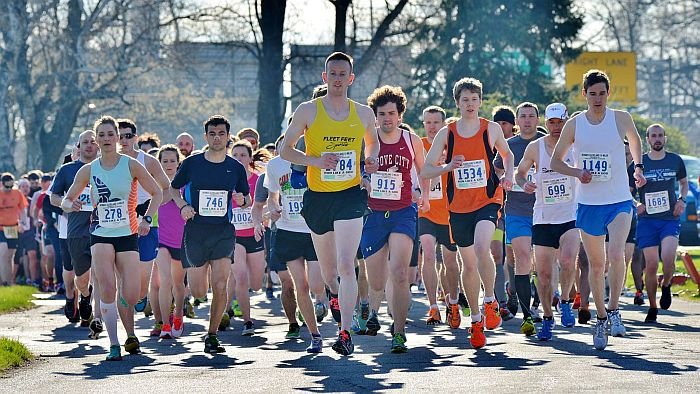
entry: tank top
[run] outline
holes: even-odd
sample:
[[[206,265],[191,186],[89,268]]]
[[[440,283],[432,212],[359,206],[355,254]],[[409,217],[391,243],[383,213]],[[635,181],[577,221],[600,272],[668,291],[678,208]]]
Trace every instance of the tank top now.
[[[396,211],[412,205],[412,193],[413,187],[412,172],[414,160],[414,155],[410,132],[400,128],[401,136],[398,142],[391,144],[384,142],[379,135],[380,148],[378,157],[379,165],[378,171],[370,176],[372,185],[370,195],[368,199],[368,207],[375,211]]]
[[[159,243],[172,248],[181,248],[185,223],[181,216],[180,211],[175,202],[171,200],[167,203],[160,206],[158,210],[158,217],[160,218],[159,239]]]
[[[136,211],[137,199],[137,181],[132,175],[129,168],[129,156],[121,155],[118,163],[113,169],[107,170],[103,168],[99,158],[91,163],[90,185],[97,216],[91,225],[91,235],[103,237],[120,237],[135,234],[138,229],[138,224]]]
[[[533,215],[533,224],[558,224],[570,222],[576,219],[576,178],[566,176],[551,170],[550,164],[551,160],[551,155],[547,150],[545,141],[547,137],[537,140],[539,152],[537,164],[537,171],[534,176],[537,187],[535,193],[536,200],[534,204]],[[573,165],[575,161],[573,149],[569,149],[564,159],[567,164]]]
[[[143,188],[139,182],[138,186],[137,203],[139,205],[145,202],[151,198],[150,194],[144,189]],[[139,149],[138,154],[136,159],[145,167],[145,153]]]
[[[239,208],[233,199],[231,199],[232,213],[232,221],[231,221],[235,228],[235,235],[238,237],[250,237],[254,236],[254,226],[251,215],[251,206],[244,208]],[[257,181],[260,176],[255,173],[253,171],[247,180],[249,185],[251,200],[255,193],[255,189]]]
[[[448,142],[446,162],[450,163],[454,156],[461,155],[465,157],[463,165],[447,174],[447,195],[449,212],[462,213],[471,213],[489,204],[495,204],[502,205],[504,193],[494,169],[493,161],[495,156],[495,151],[491,146],[488,131],[488,120],[479,117],[480,123],[479,129],[473,136],[465,138],[459,135],[457,129],[457,122],[449,123],[448,128]]]
[[[429,199],[430,207],[429,211],[425,212],[419,211],[419,217],[424,217],[434,223],[442,225],[449,225],[449,214],[447,206],[447,198],[445,188],[447,181],[447,175],[446,173],[430,180],[430,189],[427,191]],[[423,137],[422,140],[423,145],[426,152],[430,150],[432,144],[429,142],[427,137]]]
[[[307,181],[310,190],[317,192],[337,192],[359,185],[360,181],[360,155],[365,129],[360,118],[357,114],[354,101],[349,100],[349,115],[345,120],[339,121],[334,120],[329,117],[324,107],[321,99],[316,99],[317,110],[315,119],[305,132],[306,154],[314,157],[318,157],[327,152],[334,153],[339,156],[339,161],[335,169],[331,170],[321,169],[317,167],[309,166],[307,172]]]
[[[587,184],[578,183],[577,198],[578,203],[590,205],[606,205],[626,201],[632,199],[629,187],[624,145],[623,141],[619,134],[615,119],[615,112],[607,108],[601,124],[593,125],[587,119],[584,112],[576,117],[575,124],[574,148],[577,160],[577,167],[588,169],[593,176],[593,180]]]

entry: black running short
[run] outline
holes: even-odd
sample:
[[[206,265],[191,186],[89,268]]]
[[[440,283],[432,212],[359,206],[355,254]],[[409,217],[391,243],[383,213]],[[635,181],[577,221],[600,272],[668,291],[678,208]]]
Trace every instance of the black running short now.
[[[70,258],[66,259],[62,256],[64,258],[64,269],[66,265],[65,261],[69,260],[73,270],[76,276],[80,276],[89,271],[91,264],[90,237],[81,237],[79,238],[71,238],[64,240],[67,247],[67,251]]]
[[[534,224],[532,230],[532,244],[534,245],[554,248],[559,250],[561,236],[570,230],[576,228],[576,221],[574,220],[569,222],[558,224]]]
[[[90,235],[90,242],[91,246],[98,244],[110,244],[114,247],[115,253],[134,251],[137,252],[139,251],[138,244],[138,234],[132,234],[127,236],[113,237],[102,237],[94,235]]]
[[[316,192],[308,190],[304,193],[301,214],[304,218],[310,230],[317,234],[321,235],[334,230],[334,222],[338,220],[350,220],[362,217],[367,207],[367,192],[358,186],[356,186],[337,192]]]
[[[235,243],[240,245],[244,247],[247,254],[255,253],[257,252],[264,251],[265,245],[264,238],[261,238],[260,241],[256,241],[254,236],[243,237],[239,236],[235,238]]]
[[[498,217],[499,204],[489,204],[473,212],[465,213],[458,213],[450,212],[450,225],[452,234],[452,238],[459,247],[468,247],[474,245],[474,236],[477,223],[481,221],[486,220],[496,224]]]
[[[182,261],[181,256],[181,248],[176,248],[172,247],[159,243],[158,247],[166,249],[170,255],[170,258],[173,260]]]
[[[449,225],[443,225],[437,224],[425,217],[419,217],[418,222],[418,233],[419,237],[423,235],[431,235],[436,238],[436,243],[443,246],[452,252],[457,251],[457,246],[452,240],[450,234],[450,229]]]
[[[310,234],[277,229],[273,234],[272,240],[271,259],[271,269],[276,272],[287,270],[287,262],[301,258],[307,261],[316,261],[318,260]]]
[[[231,258],[236,241],[234,225],[227,223],[219,224],[197,223],[187,221],[184,229],[181,255],[184,268],[202,267],[208,261],[224,258]]]

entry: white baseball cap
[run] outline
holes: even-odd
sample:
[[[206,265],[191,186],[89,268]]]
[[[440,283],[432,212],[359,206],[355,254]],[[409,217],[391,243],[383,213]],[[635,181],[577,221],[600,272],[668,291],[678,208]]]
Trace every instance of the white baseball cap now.
[[[554,118],[564,120],[568,119],[569,116],[565,105],[561,103],[552,103],[547,106],[545,112],[545,120],[553,119]]]

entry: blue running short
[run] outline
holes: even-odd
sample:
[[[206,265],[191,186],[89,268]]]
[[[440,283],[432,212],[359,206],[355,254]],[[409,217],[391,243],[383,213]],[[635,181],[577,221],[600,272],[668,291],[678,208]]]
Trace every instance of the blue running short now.
[[[412,240],[416,239],[417,229],[417,212],[416,208],[412,206],[407,207],[396,211],[374,211],[367,215],[362,234],[360,245],[364,258],[371,256],[382,248],[387,243],[391,233],[398,233],[405,234]]]
[[[637,246],[641,249],[649,247],[656,247],[660,246],[663,239],[670,236],[671,237],[679,238],[681,226],[680,220],[666,220],[643,217],[638,218],[636,233],[637,241]]]
[[[157,227],[151,227],[148,234],[145,236],[138,236],[138,243],[140,259],[141,262],[151,262],[155,259],[157,255],[159,242],[158,229]]]
[[[632,214],[635,209],[632,199],[623,202],[601,205],[596,205],[578,204],[577,213],[576,226],[586,233],[593,236],[600,236],[608,234],[607,226],[621,213],[628,213]]]
[[[512,244],[512,240],[519,237],[524,236],[532,237],[533,218],[530,216],[506,215],[505,220],[505,226],[506,244]]]

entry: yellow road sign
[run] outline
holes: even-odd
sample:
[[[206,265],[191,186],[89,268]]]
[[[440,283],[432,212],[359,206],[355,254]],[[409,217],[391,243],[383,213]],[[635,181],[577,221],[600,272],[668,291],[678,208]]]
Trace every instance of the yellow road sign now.
[[[627,104],[637,104],[637,88],[636,55],[634,52],[584,52],[573,61],[565,65],[566,82],[566,86],[569,91],[576,90],[577,96],[583,100],[580,95],[580,91],[582,86],[582,77],[589,69],[599,69],[605,72],[609,77],[611,81],[611,93],[609,101]]]

